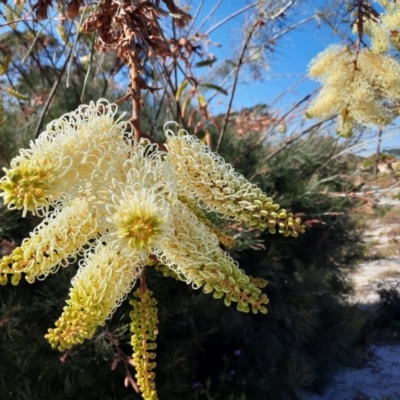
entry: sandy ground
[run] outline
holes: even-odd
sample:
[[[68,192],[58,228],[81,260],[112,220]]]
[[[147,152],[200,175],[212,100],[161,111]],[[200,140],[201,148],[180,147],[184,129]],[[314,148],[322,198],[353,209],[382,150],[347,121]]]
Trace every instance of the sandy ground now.
[[[334,376],[332,384],[326,388],[322,395],[305,395],[303,400],[400,400],[400,339],[399,344],[391,345],[372,345],[366,350],[365,359],[362,367],[358,369],[345,369]],[[386,258],[367,261],[363,262],[357,267],[352,276],[355,288],[354,294],[349,300],[358,304],[362,307],[374,307],[379,299],[377,292],[378,287],[388,287],[400,281],[400,224],[396,221],[392,224],[387,222],[373,221],[366,233],[365,240],[373,245],[372,252],[378,252],[388,246],[392,246],[392,254]],[[400,211],[400,201],[388,196],[381,196],[379,203],[385,205],[391,205]],[[397,227],[399,231],[399,235],[393,235],[393,229]]]
[[[366,359],[363,367],[358,369],[346,369],[336,375],[333,382],[325,391],[323,395],[317,396],[304,397],[304,400],[400,400],[400,345],[387,346],[381,345],[371,345],[366,354]]]

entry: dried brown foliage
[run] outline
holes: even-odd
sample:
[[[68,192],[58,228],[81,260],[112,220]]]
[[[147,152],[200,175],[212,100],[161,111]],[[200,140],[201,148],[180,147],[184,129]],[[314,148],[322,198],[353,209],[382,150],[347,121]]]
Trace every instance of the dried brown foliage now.
[[[130,120],[133,126],[136,140],[142,135],[141,129],[140,116],[142,105],[141,90],[158,90],[148,86],[142,77],[143,67],[146,60],[153,60],[158,58],[165,62],[167,57],[173,56],[173,48],[175,52],[176,44],[166,40],[159,22],[161,18],[171,16],[174,20],[175,27],[183,28],[192,17],[178,7],[173,0],[162,0],[167,9],[161,8],[161,0],[145,1],[132,0],[122,1],[105,0],[104,2],[99,2],[95,10],[90,13],[81,26],[81,31],[87,33],[94,33],[98,35],[96,42],[96,48],[98,52],[112,51],[128,66],[130,73],[130,84],[125,95],[121,100],[132,99],[132,116]],[[37,20],[42,20],[48,18],[48,8],[53,5],[52,0],[38,0],[32,7]],[[73,18],[79,15],[81,7],[85,4],[83,0],[68,0],[65,17]]]
[[[141,89],[156,90],[147,85],[141,76],[143,71],[142,66],[145,60],[157,57],[163,60],[172,55],[170,46],[166,42],[158,20],[169,13],[159,7],[159,1],[143,1],[138,4],[130,3],[123,3],[108,0],[99,5],[99,9],[88,17],[83,23],[82,30],[87,33],[98,32],[99,36],[96,42],[96,46],[99,52],[116,51],[117,55],[127,64],[130,72],[130,86],[123,99],[132,98],[133,105],[131,122],[137,139],[141,136],[140,113],[142,106]],[[171,0],[163,1],[174,15],[179,26],[184,26],[191,17],[182,11]]]
[[[239,136],[243,136],[244,134],[249,132],[258,133],[266,131],[271,125],[277,125],[281,121],[281,117],[276,117],[272,115],[260,115],[259,113],[248,110],[245,110],[237,114],[233,114],[229,120],[230,124],[235,127],[236,131]]]

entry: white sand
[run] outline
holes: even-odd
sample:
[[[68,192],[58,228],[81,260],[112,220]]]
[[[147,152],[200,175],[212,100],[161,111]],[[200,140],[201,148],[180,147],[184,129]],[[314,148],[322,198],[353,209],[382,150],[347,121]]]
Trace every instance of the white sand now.
[[[400,345],[371,345],[366,352],[366,360],[363,367],[358,369],[345,369],[334,376],[333,382],[325,391],[322,395],[304,395],[304,400],[400,400]]]

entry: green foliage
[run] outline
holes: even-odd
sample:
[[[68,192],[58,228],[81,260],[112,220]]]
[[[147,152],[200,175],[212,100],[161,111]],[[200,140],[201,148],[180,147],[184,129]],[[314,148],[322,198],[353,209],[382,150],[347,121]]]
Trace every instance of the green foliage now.
[[[380,329],[389,329],[393,330],[398,331],[400,330],[400,283],[396,282],[389,285],[385,284],[378,284],[379,306],[379,312],[376,314],[378,315],[374,322],[375,328]]]
[[[400,157],[400,149],[398,148],[394,148],[392,149],[386,149],[383,151],[387,154],[391,155],[395,157]]]

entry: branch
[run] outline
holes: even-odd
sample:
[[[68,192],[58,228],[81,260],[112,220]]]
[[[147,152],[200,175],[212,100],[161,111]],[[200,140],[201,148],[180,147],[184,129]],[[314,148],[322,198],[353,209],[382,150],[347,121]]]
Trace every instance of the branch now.
[[[55,82],[54,83],[47,100],[35,130],[35,138],[39,137],[41,126],[42,124],[48,109],[49,108],[54,96],[61,81],[62,77],[65,72],[69,60],[72,55],[73,50],[71,50],[65,61],[63,66]]]
[[[188,37],[190,33],[190,32],[193,27],[202,8],[204,4],[204,0],[201,0],[200,4],[198,6],[195,14],[192,18],[191,23],[186,33],[186,37]]]
[[[216,24],[207,31],[205,32],[205,36],[207,36],[215,30],[230,20],[234,18],[244,12],[254,7],[259,3],[257,2],[253,3],[252,3],[233,13],[227,17]]]
[[[226,129],[232,105],[234,96],[236,89],[238,81],[240,69],[243,63],[244,59],[245,53],[250,43],[252,37],[257,27],[262,26],[263,22],[260,18],[257,18],[247,35],[246,40],[241,53],[238,64],[235,76],[231,97],[225,117],[224,124],[221,130],[217,143],[216,152],[218,152],[220,148]],[[284,14],[287,9],[293,5],[295,0],[290,0],[289,2],[274,14],[271,16],[267,16],[267,20],[274,20],[278,18]],[[246,7],[251,8],[252,4]],[[210,30],[206,33],[206,34],[210,34]]]
[[[245,54],[252,37],[256,29],[256,28],[260,26],[260,20],[258,17],[247,34],[245,42],[240,55],[238,64],[236,70],[233,86],[229,103],[225,116],[224,123],[219,136],[216,148],[216,152],[218,153],[225,133],[229,118],[237,85],[239,77],[240,69],[243,63]]]
[[[323,124],[333,118],[331,117],[317,123],[308,128],[296,135],[289,138],[285,140],[283,145],[268,155],[265,159],[265,161],[267,161],[283,150],[287,147],[292,143],[300,138],[306,134],[313,131],[313,130],[318,128]]]

